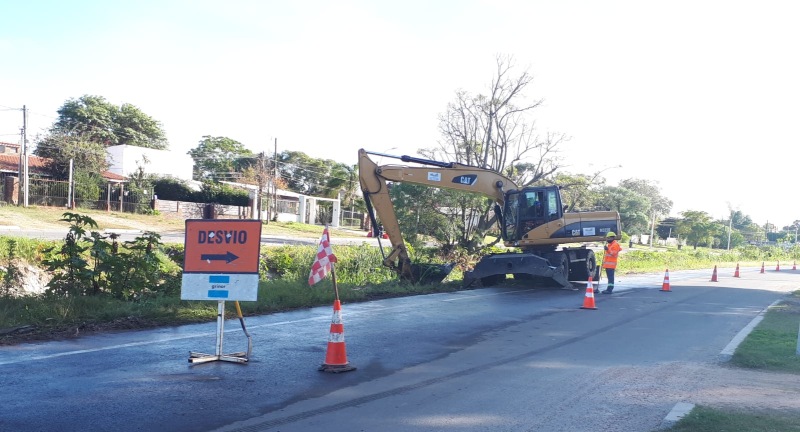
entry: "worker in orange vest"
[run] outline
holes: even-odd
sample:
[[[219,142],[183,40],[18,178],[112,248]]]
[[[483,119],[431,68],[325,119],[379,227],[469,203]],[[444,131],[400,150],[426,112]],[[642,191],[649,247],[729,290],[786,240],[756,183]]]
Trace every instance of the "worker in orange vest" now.
[[[603,246],[605,251],[602,266],[606,272],[608,282],[606,290],[602,291],[603,294],[611,294],[614,288],[614,276],[619,254],[622,248],[616,240],[616,233],[612,232],[608,232],[606,235],[607,245]]]

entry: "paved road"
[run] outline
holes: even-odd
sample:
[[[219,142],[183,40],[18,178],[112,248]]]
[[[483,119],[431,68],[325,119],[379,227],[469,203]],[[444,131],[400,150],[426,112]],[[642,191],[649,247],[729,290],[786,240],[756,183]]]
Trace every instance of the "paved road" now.
[[[35,230],[5,229],[0,231],[0,235],[11,235],[23,237],[44,239],[49,240],[59,240],[65,237],[67,230]],[[315,245],[319,242],[319,238],[313,238],[267,235],[262,235],[261,240],[262,244],[268,246],[291,245]],[[377,239],[364,236],[355,233],[350,237],[331,237],[332,244],[351,245],[368,244],[374,246],[378,245]],[[184,232],[179,230],[167,231],[160,233],[162,243],[173,243],[184,244],[185,240]],[[141,235],[142,231],[136,230],[110,229],[104,231],[104,234],[113,233],[119,234],[122,241],[130,241]],[[382,240],[384,245],[389,245],[389,240]]]
[[[686,399],[702,385],[704,376],[685,364],[716,364],[720,352],[761,310],[797,286],[800,272],[768,272],[762,276],[756,269],[745,269],[737,280],[720,271],[720,282],[709,283],[710,272],[670,272],[672,293],[660,292],[663,274],[620,277],[615,295],[597,297],[598,310],[580,310],[585,290],[533,289],[509,286],[343,305],[348,359],[358,370],[341,374],[327,374],[316,370],[324,359],[332,312],[329,306],[246,319],[255,345],[249,365],[218,362],[193,365],[187,362],[189,351],[214,351],[215,324],[207,324],[85,337],[67,341],[0,348],[0,430],[31,431],[97,430],[104,431],[404,431],[515,431],[519,430],[576,431],[645,431],[654,429],[676,403]],[[226,322],[224,352],[243,351],[246,341],[236,319]]]

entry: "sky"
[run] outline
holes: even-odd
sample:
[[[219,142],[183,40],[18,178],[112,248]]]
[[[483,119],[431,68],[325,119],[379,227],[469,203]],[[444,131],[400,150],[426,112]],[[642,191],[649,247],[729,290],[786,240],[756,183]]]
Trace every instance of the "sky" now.
[[[65,101],[87,94],[102,96],[115,105],[130,103],[163,124],[171,150],[185,154],[206,135],[232,137],[254,152],[301,151],[313,157],[356,165],[358,149],[412,155],[439,142],[438,119],[459,90],[486,94],[494,75],[497,55],[513,57],[517,72],[527,71],[534,77],[525,100],[543,100],[532,114],[539,134],[562,133],[570,138],[559,147],[564,172],[590,174],[602,171],[610,186],[629,178],[652,180],[673,203],[672,217],[688,210],[704,211],[716,219],[727,219],[731,210],[740,211],[762,226],[768,222],[780,228],[800,219],[800,205],[795,201],[800,137],[800,57],[798,53],[800,3],[793,1],[679,1],[407,0],[297,0],[155,1],[115,2],[95,0],[0,0],[0,141],[19,142],[23,104],[28,110],[28,139],[49,129]]]

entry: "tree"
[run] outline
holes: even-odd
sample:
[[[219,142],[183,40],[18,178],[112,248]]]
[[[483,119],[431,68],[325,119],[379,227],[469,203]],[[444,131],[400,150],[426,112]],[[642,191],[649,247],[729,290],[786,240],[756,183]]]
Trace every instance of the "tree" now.
[[[600,192],[605,185],[605,178],[601,177],[599,172],[593,175],[562,173],[558,173],[555,177],[555,184],[559,185],[563,205],[567,205],[567,211],[587,210],[596,208],[602,201]],[[600,205],[601,208],[608,209],[608,205]]]
[[[678,235],[677,226],[679,219],[674,217],[668,217],[658,223],[656,227],[656,233],[659,238],[666,239],[672,238],[676,235]]]
[[[626,189],[642,197],[646,200],[648,208],[644,210],[649,222],[644,226],[637,225],[635,232],[644,233],[649,233],[654,230],[654,226],[658,218],[662,215],[670,214],[673,202],[662,195],[660,190],[656,183],[649,180],[630,178],[620,182],[619,187]]]
[[[356,168],[330,160],[313,158],[302,152],[290,151],[285,151],[279,154],[278,159],[281,175],[287,181],[287,187],[296,192],[311,196],[317,196],[333,198],[338,197],[339,192],[349,184],[351,188],[355,186],[354,177]]]
[[[712,240],[714,235],[722,228],[720,224],[713,222],[710,216],[706,212],[700,211],[686,211],[681,213],[682,218],[677,224],[677,231],[684,239],[696,249],[698,245],[703,244],[707,246],[713,246]]]
[[[54,178],[61,180],[69,179],[69,171],[70,161],[72,161],[74,172],[82,171],[88,173],[102,173],[108,169],[107,154],[103,144],[89,139],[82,135],[74,133],[64,134],[56,130],[51,130],[50,134],[36,146],[35,155],[49,159],[47,163],[47,169]]]
[[[620,219],[623,231],[630,233],[649,231],[649,224],[650,220],[648,213],[651,207],[649,200],[645,197],[626,188],[605,186],[601,189],[599,202],[606,206],[611,210],[616,210],[620,215]]]
[[[166,149],[167,145],[165,134],[159,122],[144,113],[134,105],[125,103],[118,107],[110,103],[100,96],[85,95],[77,99],[68,99],[58,111],[59,116],[52,128],[71,134],[77,134],[90,141],[100,143],[107,147],[126,144],[134,146],[158,149]]]
[[[52,175],[59,179],[66,179],[68,175],[69,160],[73,159],[75,170],[97,173],[101,173],[108,169],[105,147],[124,144],[135,146],[159,149],[165,149],[168,145],[160,123],[150,117],[131,104],[124,104],[119,107],[109,103],[101,96],[84,95],[78,99],[68,99],[58,111],[58,117],[46,135],[38,140],[34,154],[51,159],[48,168]]]
[[[556,150],[568,138],[562,134],[548,133],[543,136],[538,135],[531,117],[533,110],[541,104],[542,100],[526,100],[525,92],[534,78],[525,70],[515,76],[514,58],[498,56],[496,60],[496,73],[487,94],[474,95],[464,90],[457,91],[455,100],[447,105],[447,110],[439,117],[439,127],[442,140],[434,148],[418,150],[421,154],[431,159],[458,162],[500,172],[512,179],[522,186],[531,185],[555,173],[561,166]],[[477,208],[464,208],[460,220],[474,220],[466,214],[476,210],[481,214],[478,225],[471,229],[470,223],[461,227],[459,243],[464,246],[480,244],[471,237],[481,237],[496,224],[490,200],[482,199],[473,202],[479,203]]]
[[[243,177],[243,172],[256,161],[255,155],[241,143],[228,137],[212,137],[207,135],[202,137],[197,147],[186,153],[194,159],[194,169],[193,178],[200,181],[207,180],[236,180]]]
[[[627,189],[644,197],[649,201],[651,214],[660,215],[668,215],[672,208],[673,202],[662,195],[660,189],[654,181],[642,179],[630,178],[620,182],[618,186]]]
[[[242,179],[240,181],[258,186],[258,196],[260,202],[256,203],[258,215],[257,216],[259,220],[263,220],[262,213],[263,207],[262,202],[264,202],[265,192],[269,193],[268,186],[272,186],[274,193],[275,184],[274,171],[270,166],[270,160],[263,151],[256,155],[253,164],[244,170]]]
[[[408,183],[391,183],[390,192],[400,227],[404,237],[411,245],[418,246],[422,244],[422,239],[426,236],[432,237],[447,245],[456,242],[456,231],[454,226],[448,218],[439,211],[425,211],[440,208],[443,191],[423,185]]]

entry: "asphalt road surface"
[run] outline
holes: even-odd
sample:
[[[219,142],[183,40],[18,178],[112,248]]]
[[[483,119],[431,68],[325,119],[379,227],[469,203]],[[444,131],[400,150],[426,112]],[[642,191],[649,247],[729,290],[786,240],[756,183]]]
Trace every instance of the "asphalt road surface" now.
[[[596,296],[597,310],[582,309],[585,285],[571,290],[507,286],[342,305],[348,362],[358,369],[336,375],[316,370],[325,358],[333,308],[326,307],[247,318],[247,328],[253,338],[253,354],[248,364],[221,362],[189,364],[189,351],[214,352],[216,323],[81,337],[67,341],[0,347],[0,430],[17,431],[383,431],[647,431],[655,429],[675,404],[688,399],[705,384],[700,365],[718,367],[721,350],[766,307],[798,287],[800,272],[785,271],[761,273],[750,267],[737,279],[720,270],[719,282],[710,282],[710,271],[670,272],[671,292],[660,292],[664,274],[619,277],[615,294]],[[237,319],[226,322],[223,352],[244,351],[247,342]]]

